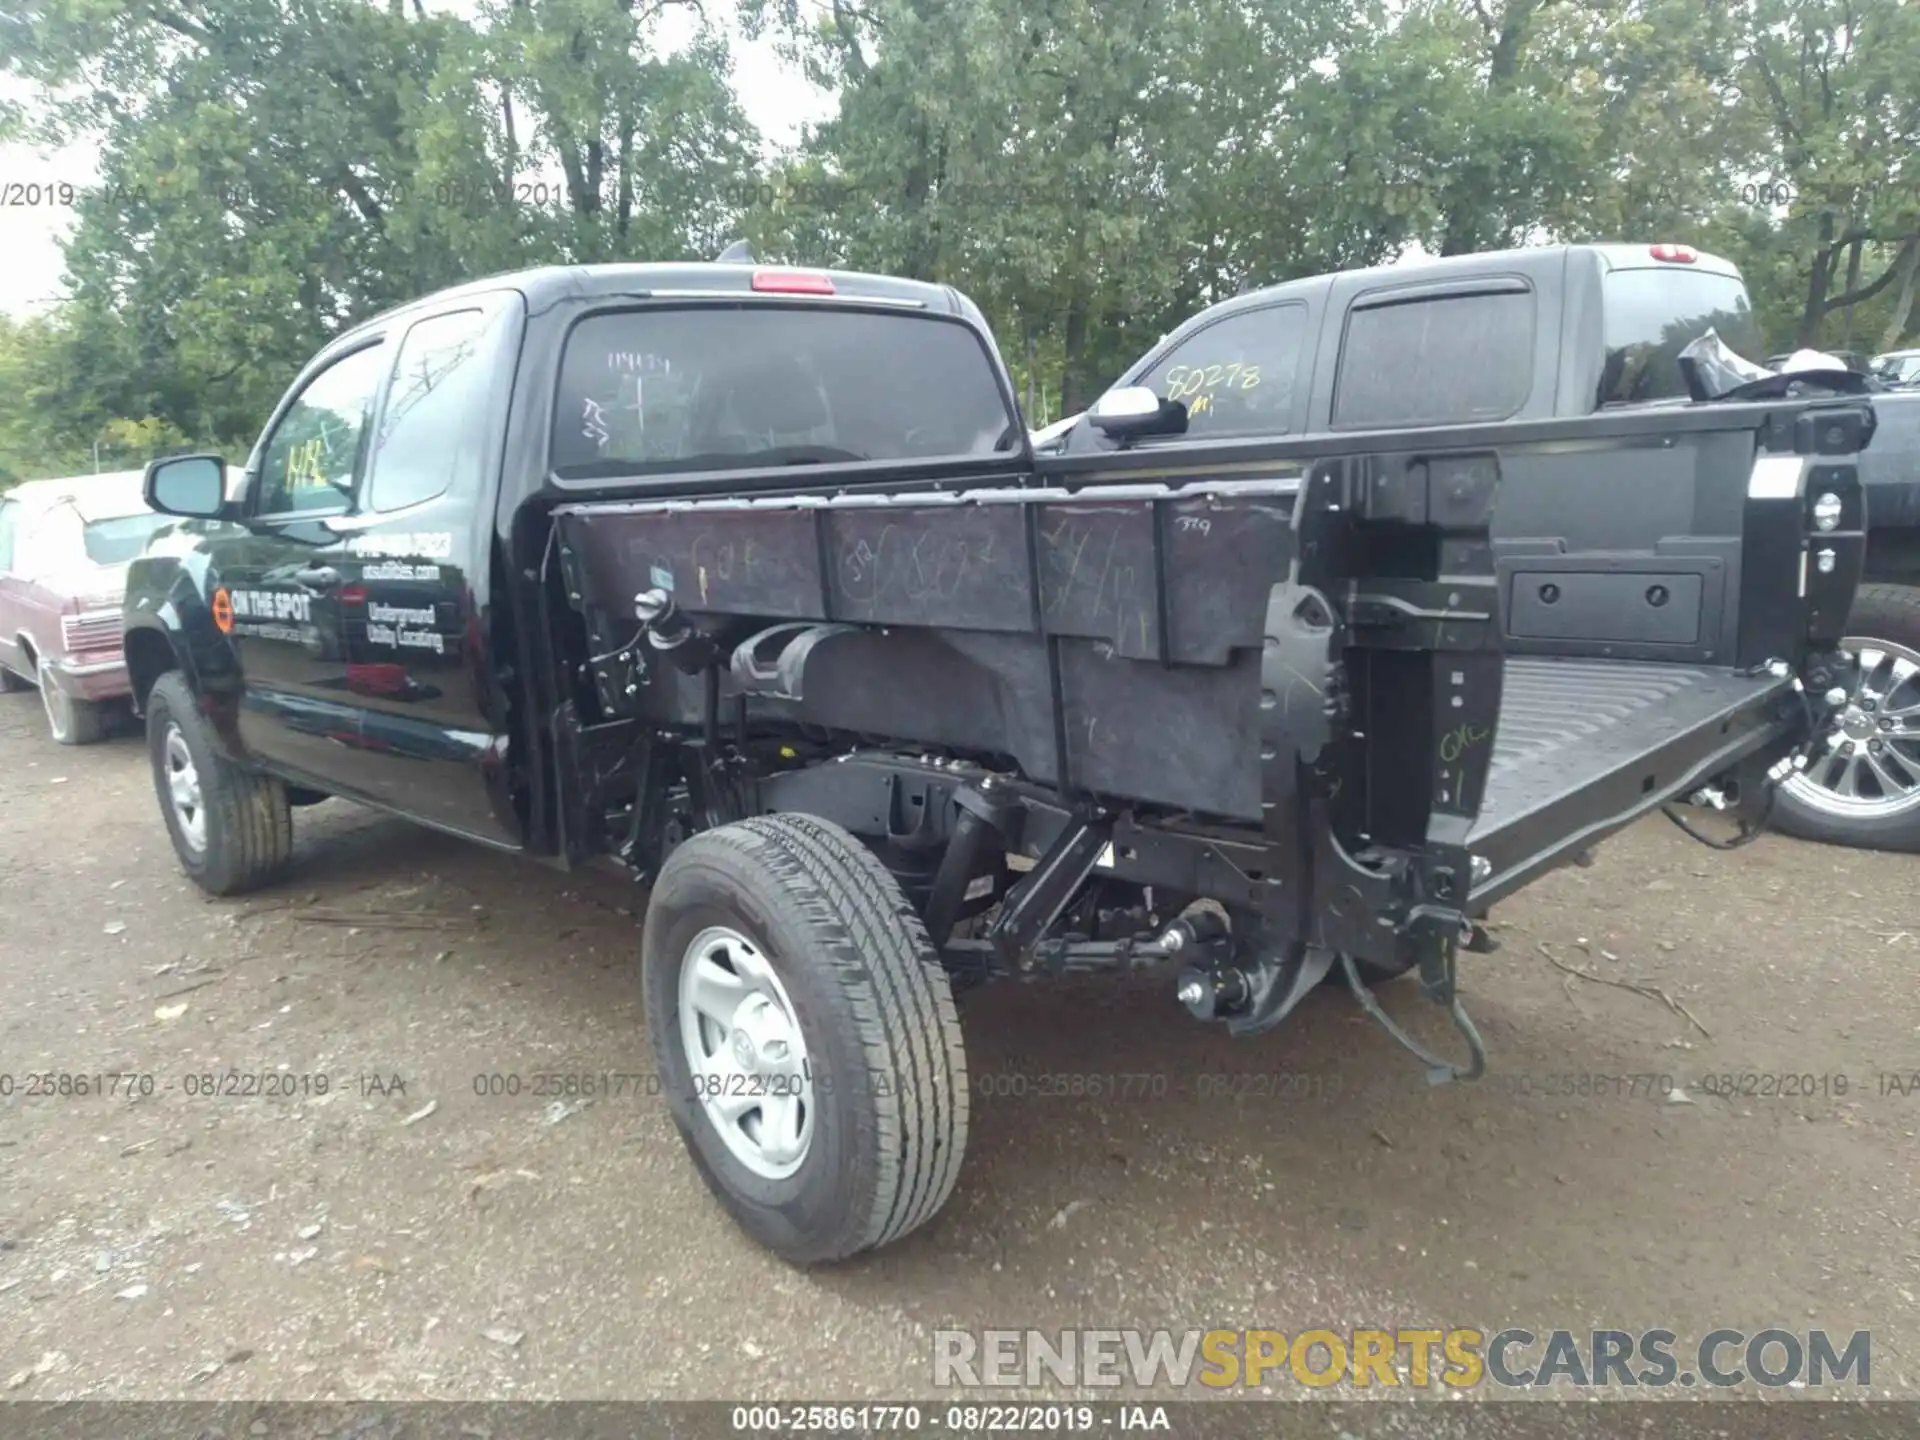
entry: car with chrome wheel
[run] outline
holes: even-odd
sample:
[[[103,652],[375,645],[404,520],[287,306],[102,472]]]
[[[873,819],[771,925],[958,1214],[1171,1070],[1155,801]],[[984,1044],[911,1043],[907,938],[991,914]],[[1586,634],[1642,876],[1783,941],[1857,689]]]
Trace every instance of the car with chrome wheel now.
[[[1825,697],[1836,712],[1807,767],[1781,786],[1777,803],[1780,828],[1809,839],[1888,850],[1920,850],[1920,589],[1900,584],[1861,585],[1840,646],[1849,666],[1834,677]]]

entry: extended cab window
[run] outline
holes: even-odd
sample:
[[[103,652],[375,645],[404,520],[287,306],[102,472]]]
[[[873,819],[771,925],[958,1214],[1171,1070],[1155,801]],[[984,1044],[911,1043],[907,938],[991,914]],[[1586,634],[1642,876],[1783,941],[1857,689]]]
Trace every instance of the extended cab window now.
[[[1389,428],[1419,425],[1503,421],[1518,412],[1530,393],[1534,363],[1535,298],[1531,290],[1517,289],[1448,294],[1359,305],[1350,312],[1337,374],[1332,421],[1338,428]]]
[[[1606,359],[1596,398],[1597,407],[1687,397],[1689,393],[1678,365],[1678,353],[1711,328],[1736,352],[1758,362],[1766,351],[1740,278],[1664,263],[1656,267],[1611,270],[1603,281]]]
[[[445,493],[460,474],[478,474],[487,435],[474,418],[484,413],[490,377],[481,350],[488,323],[487,313],[477,309],[430,317],[411,326],[398,348],[389,391],[369,453],[367,506],[376,511],[391,511],[423,502]]]
[[[562,363],[552,447],[552,467],[561,474],[587,475],[986,455],[1016,450],[1023,432],[999,385],[996,365],[976,334],[963,324],[927,316],[830,309],[745,305],[643,310],[591,316],[572,329]]]
[[[263,451],[258,514],[342,509],[353,496],[362,436],[366,428],[368,409],[380,383],[389,352],[384,346],[374,345],[345,356],[314,376],[281,419]]]
[[[1176,346],[1137,382],[1167,399],[1183,401],[1188,407],[1190,437],[1209,438],[1287,433],[1291,425],[1295,374],[1306,327],[1306,306],[1294,302],[1238,312],[1201,329]]]

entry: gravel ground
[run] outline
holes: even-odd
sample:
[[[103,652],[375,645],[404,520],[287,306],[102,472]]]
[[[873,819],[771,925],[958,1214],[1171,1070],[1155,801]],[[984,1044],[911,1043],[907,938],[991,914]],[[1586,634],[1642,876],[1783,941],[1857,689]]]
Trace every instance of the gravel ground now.
[[[1671,1328],[1687,1343],[1718,1327],[1872,1330],[1875,1394],[1920,1394],[1920,1244],[1910,1224],[1920,1115],[1920,1006],[1910,974],[1920,950],[1919,861],[1766,839],[1732,856],[1702,850],[1656,817],[1502,909],[1499,954],[1465,958],[1464,992],[1494,1057],[1486,1081],[1437,1087],[1340,993],[1323,990],[1279,1033],[1244,1043],[1190,1022],[1164,983],[1080,981],[982,990],[961,1003],[975,1094],[968,1166],[944,1215],[896,1247],[825,1272],[792,1271],[746,1242],[705,1194],[652,1087],[634,976],[641,896],[612,878],[561,874],[339,804],[299,812],[296,872],[281,888],[234,902],[206,900],[175,869],[137,738],[71,751],[46,741],[32,694],[0,698],[0,1071],[20,1078],[0,1103],[0,1382],[9,1398],[548,1399],[931,1396],[931,1332],[944,1327]],[[25,1096],[25,1074],[150,1075],[151,1094]],[[1813,1095],[1720,1097],[1703,1077],[1746,1073],[1814,1076]],[[537,1093],[539,1074],[629,1075],[628,1093],[579,1102]],[[266,1073],[292,1095],[195,1095],[196,1076]],[[1382,996],[1396,1016],[1438,1042],[1449,1032],[1412,984]],[[1645,994],[1572,977],[1549,960],[1648,987]]]

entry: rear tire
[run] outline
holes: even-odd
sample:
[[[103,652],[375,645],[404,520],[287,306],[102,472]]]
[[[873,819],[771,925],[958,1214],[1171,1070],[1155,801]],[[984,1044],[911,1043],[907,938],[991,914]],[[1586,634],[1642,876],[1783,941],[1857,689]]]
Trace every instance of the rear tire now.
[[[4,665],[0,663],[0,693],[20,693],[35,688],[32,681],[13,672]]]
[[[1827,746],[1824,739],[1816,745],[1810,768],[1782,786],[1775,797],[1774,824],[1786,833],[1817,842],[1890,851],[1920,851],[1920,784],[1905,798],[1887,798],[1878,779],[1864,782],[1875,794],[1849,797],[1815,780],[1826,773]],[[1848,622],[1846,648],[1852,653],[1877,648],[1885,658],[1875,675],[1863,677],[1858,668],[1841,683],[1852,691],[1865,679],[1876,690],[1874,715],[1860,718],[1874,724],[1876,716],[1892,720],[1891,710],[1920,705],[1920,632],[1920,589],[1904,585],[1874,584],[1859,588]],[[1903,741],[1878,741],[1896,753],[1881,763],[1897,779],[1920,778],[1920,712],[1899,718],[1901,731],[1877,733],[1905,736]],[[1892,684],[1897,673],[1906,677]]]
[[[98,743],[107,736],[109,715],[101,705],[68,695],[58,684],[47,661],[42,658],[37,667],[38,688],[52,737],[58,744],[76,746]]]
[[[148,748],[160,807],[181,868],[204,890],[219,897],[243,893],[269,883],[283,872],[291,855],[292,825],[285,787],[277,779],[245,769],[217,753],[191,690],[178,671],[164,674],[153,686],[146,703]]]
[[[655,883],[644,925],[642,972],[649,1036],[672,1115],[702,1180],[751,1237],[796,1266],[836,1261],[899,1238],[932,1218],[952,1192],[966,1144],[969,1096],[962,1040],[947,975],[898,883],[874,855],[839,826],[803,815],[760,816],[696,835],[673,851]],[[790,1042],[767,1035],[790,1036],[806,1086],[799,1109],[784,1113],[777,1079],[753,1076],[767,1055],[788,1056]],[[742,994],[733,1028],[714,1016]],[[781,1115],[805,1117],[790,1131]]]

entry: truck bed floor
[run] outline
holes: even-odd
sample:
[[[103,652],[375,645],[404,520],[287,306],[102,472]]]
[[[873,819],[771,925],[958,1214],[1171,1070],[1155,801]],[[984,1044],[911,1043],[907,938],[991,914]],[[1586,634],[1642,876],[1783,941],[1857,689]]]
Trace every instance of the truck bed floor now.
[[[1469,843],[1492,862],[1495,871],[1486,888],[1503,890],[1503,860],[1529,850],[1524,834],[1539,829],[1552,832],[1552,809],[1574,795],[1601,785],[1616,796],[1621,821],[1704,780],[1729,760],[1765,743],[1772,708],[1760,702],[1788,683],[1768,675],[1750,677],[1725,669],[1661,663],[1508,657],[1494,756],[1483,803]],[[1587,837],[1572,834],[1561,848],[1576,847]]]

